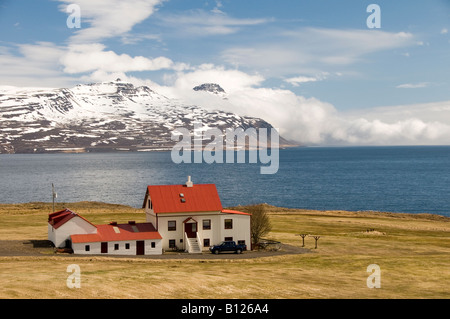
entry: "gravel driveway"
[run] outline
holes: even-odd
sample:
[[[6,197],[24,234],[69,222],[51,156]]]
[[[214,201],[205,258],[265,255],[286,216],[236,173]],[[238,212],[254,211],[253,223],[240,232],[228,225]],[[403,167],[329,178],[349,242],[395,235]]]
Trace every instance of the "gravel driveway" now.
[[[264,250],[254,251],[246,251],[241,254],[228,253],[224,253],[216,255],[208,252],[205,252],[201,254],[190,254],[182,252],[167,252],[162,255],[128,256],[121,256],[107,255],[108,257],[127,258],[171,259],[245,259],[283,255],[309,253],[310,249],[303,248],[290,245],[282,244],[281,248],[276,251],[268,251]],[[44,240],[0,240],[0,256],[69,256],[74,257],[99,256],[101,255],[76,255],[64,253],[55,253],[50,241]]]

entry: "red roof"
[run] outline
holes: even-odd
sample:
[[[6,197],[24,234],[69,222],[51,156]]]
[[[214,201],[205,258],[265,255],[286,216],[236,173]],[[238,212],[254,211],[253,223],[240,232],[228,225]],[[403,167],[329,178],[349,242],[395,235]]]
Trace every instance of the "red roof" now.
[[[84,218],[76,213],[68,209],[63,209],[65,210],[57,211],[59,212],[50,213],[48,219],[48,223],[53,226],[53,228],[57,229],[58,228],[70,220],[75,217],[79,217],[86,221],[87,222],[92,225],[89,221]]]
[[[199,212],[222,211],[222,206],[215,184],[195,184],[191,187],[187,187],[186,185],[171,185],[149,186],[147,188],[147,192],[145,198],[144,207],[149,195],[152,201],[153,209],[156,214],[161,213]]]
[[[151,223],[137,223],[133,224],[118,224],[114,225],[110,224],[102,225],[97,225],[97,234],[81,234],[71,235],[72,242],[75,243],[98,242],[117,241],[137,240],[141,240],[162,239],[161,235],[155,229]]]

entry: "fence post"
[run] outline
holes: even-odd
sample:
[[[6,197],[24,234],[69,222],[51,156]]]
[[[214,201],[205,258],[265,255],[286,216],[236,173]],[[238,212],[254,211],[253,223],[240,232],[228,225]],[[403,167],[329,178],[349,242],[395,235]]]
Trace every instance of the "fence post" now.
[[[304,240],[307,235],[308,234],[300,234],[300,235],[302,238],[302,247],[306,246],[305,245],[305,241]]]
[[[315,240],[315,249],[317,249],[317,245],[318,239],[321,237],[319,236],[310,236],[313,237]]]

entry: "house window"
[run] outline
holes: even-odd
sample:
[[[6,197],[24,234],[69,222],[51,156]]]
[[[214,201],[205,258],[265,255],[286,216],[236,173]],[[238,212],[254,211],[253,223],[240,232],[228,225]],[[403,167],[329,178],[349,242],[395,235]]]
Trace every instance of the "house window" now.
[[[169,248],[176,248],[176,240],[174,239],[170,239],[169,242]]]
[[[85,251],[90,251],[90,245],[85,245]]]
[[[128,243],[125,244],[125,249],[130,249],[130,244]]]
[[[168,231],[176,231],[176,221],[168,221]]]
[[[205,238],[203,241],[203,246],[205,247],[209,247],[210,245],[210,239],[209,238]]]
[[[225,236],[224,241],[233,241],[233,237],[226,237]]]
[[[231,219],[225,219],[225,229],[233,229],[233,220]]]
[[[209,219],[204,219],[203,222],[203,230],[210,230],[211,228],[211,220]]]
[[[155,248],[156,246],[155,242],[151,242],[151,248]]]
[[[149,199],[148,202],[148,207],[151,209],[153,209],[152,201]]]
[[[238,242],[238,245],[246,245],[245,242],[245,240],[238,240],[237,244]]]
[[[119,244],[114,244],[114,250],[119,250]]]

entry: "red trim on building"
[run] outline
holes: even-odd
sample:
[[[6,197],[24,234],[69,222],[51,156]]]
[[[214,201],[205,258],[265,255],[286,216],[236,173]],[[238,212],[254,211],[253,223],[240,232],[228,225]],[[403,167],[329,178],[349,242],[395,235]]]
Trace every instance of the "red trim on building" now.
[[[240,212],[242,211],[230,210],[225,209],[220,212],[227,214],[232,214],[247,215],[251,215],[250,213]]]

